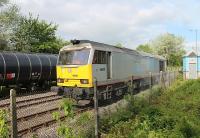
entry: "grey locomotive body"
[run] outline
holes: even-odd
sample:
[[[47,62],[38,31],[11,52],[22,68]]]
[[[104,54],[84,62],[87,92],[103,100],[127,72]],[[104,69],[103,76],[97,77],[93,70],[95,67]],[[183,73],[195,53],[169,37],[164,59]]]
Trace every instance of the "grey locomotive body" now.
[[[153,73],[158,73],[161,71],[165,71],[166,66],[166,62],[165,58],[161,57],[162,56],[152,55],[147,53],[141,52],[134,50],[125,48],[121,48],[113,46],[103,44],[95,43],[91,43],[92,46],[94,50],[94,55],[93,59],[97,59],[98,62],[94,63],[93,61],[93,76],[97,78],[98,81],[119,81],[127,78],[132,76],[136,78],[142,78],[145,76],[149,75],[150,71],[153,75]]]

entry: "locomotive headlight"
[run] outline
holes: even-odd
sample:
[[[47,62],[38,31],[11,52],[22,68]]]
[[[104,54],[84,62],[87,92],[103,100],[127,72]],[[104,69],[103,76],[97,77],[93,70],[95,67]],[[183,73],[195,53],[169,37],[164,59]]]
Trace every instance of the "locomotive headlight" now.
[[[59,83],[64,83],[64,79],[62,79],[58,78],[57,81]]]
[[[87,79],[82,79],[80,80],[81,84],[88,84],[89,82],[89,80]]]

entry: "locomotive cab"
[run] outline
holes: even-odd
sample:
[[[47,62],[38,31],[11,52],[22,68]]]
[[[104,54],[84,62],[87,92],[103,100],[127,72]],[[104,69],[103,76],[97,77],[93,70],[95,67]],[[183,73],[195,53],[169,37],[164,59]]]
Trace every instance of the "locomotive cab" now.
[[[91,52],[91,48],[88,48],[84,47],[82,48],[74,48],[70,50],[66,50],[60,51],[59,56],[57,68],[57,82],[58,86],[71,87],[92,87],[92,76],[91,74],[92,70],[92,66],[89,62]]]

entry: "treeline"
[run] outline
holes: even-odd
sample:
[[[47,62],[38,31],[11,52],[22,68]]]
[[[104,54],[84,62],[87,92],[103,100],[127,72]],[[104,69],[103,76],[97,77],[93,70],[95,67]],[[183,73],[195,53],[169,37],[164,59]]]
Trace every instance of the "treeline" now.
[[[182,64],[182,57],[185,53],[184,46],[184,40],[183,38],[179,36],[175,36],[174,34],[166,33],[161,35],[160,35],[153,40],[148,43],[139,45],[137,48],[138,51],[143,51],[149,53],[160,55],[166,58],[168,63],[168,66],[173,66],[180,67]]]
[[[13,4],[8,1],[10,0],[0,0],[0,50],[10,50],[15,51],[32,52],[53,53],[58,53],[59,49],[68,43],[57,36],[56,37],[56,32],[58,27],[59,26],[53,23],[49,23],[44,20],[39,19],[39,16],[35,17],[34,18],[30,12],[28,16],[23,16],[20,12],[20,10],[18,6]]]

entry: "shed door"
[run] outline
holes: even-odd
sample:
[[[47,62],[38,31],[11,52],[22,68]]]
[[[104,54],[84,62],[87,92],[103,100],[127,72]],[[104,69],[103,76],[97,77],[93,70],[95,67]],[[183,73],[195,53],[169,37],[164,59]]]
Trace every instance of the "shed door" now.
[[[192,63],[192,65],[190,62],[189,67],[189,78],[192,79],[196,79],[197,77],[197,68],[196,63]]]

